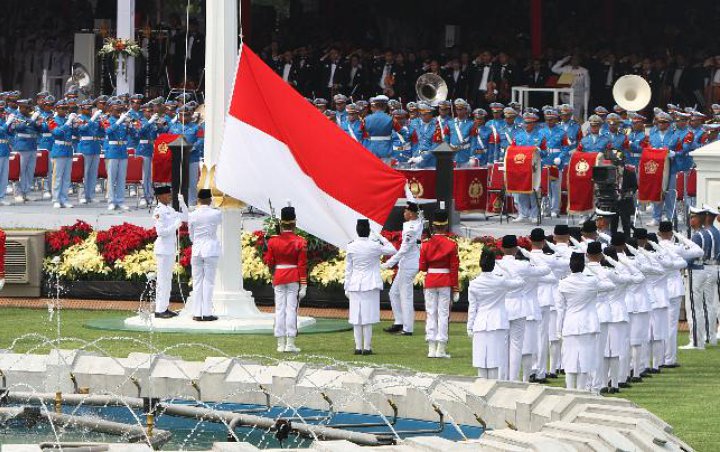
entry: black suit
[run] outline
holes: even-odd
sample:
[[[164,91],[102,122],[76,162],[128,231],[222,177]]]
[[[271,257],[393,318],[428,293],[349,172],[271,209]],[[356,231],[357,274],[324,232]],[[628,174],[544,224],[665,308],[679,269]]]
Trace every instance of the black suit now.
[[[467,72],[460,70],[456,73],[453,69],[445,70],[442,75],[448,86],[448,98],[451,99],[462,98],[467,99],[467,86],[468,88]]]
[[[487,110],[488,102],[485,97],[487,91],[479,89],[481,84],[485,67],[489,68],[487,82],[499,83],[500,79],[497,65],[491,63],[486,65],[473,63],[471,71],[471,76],[469,77],[470,83],[468,90],[468,97],[472,99],[474,107],[481,107]]]
[[[531,69],[524,73],[524,80],[526,85],[530,87],[539,88],[545,87],[551,72],[545,67],[541,67],[538,71]],[[552,94],[540,92],[531,92],[529,96],[530,101],[529,102],[532,107],[539,108],[552,102]]]
[[[366,70],[359,64],[354,72],[352,67],[348,67],[345,73],[346,79],[343,80],[343,84],[346,88],[346,95],[351,96],[355,99],[359,99],[366,96],[368,79]]]
[[[298,89],[298,69],[297,64],[291,61],[290,67],[286,81],[297,89]],[[284,76],[286,62],[281,61],[276,64],[275,70],[281,78]]]
[[[671,102],[680,105],[691,105],[695,103],[693,96],[693,84],[694,78],[693,69],[687,66],[680,67],[676,66],[670,68],[669,73],[669,81],[671,89]]]
[[[622,223],[623,232],[627,239],[630,237],[632,228],[631,223],[631,217],[635,212],[635,201],[633,196],[637,192],[638,188],[637,176],[635,171],[626,170],[623,171],[620,189],[620,198],[617,202],[616,207],[616,211],[617,215],[614,216],[611,223],[611,230],[613,233],[617,232],[619,223]]]
[[[309,58],[301,59],[296,60],[297,84],[298,90],[306,97],[312,97],[312,93],[315,88],[314,86],[316,66]]]
[[[344,86],[342,84],[345,79],[344,75],[344,65],[342,61],[333,62],[326,60],[320,62],[320,65],[317,79],[316,96],[323,95],[329,102],[334,94],[340,93],[344,90]],[[329,87],[331,79],[332,74],[332,83],[335,87]],[[335,64],[334,74],[332,68],[333,64]]]
[[[624,75],[624,69],[621,65],[617,63],[610,65],[599,63],[593,69],[590,76],[591,80],[591,93],[592,95],[591,108],[601,105],[609,109],[615,104],[612,92],[614,84],[620,76]],[[610,73],[610,83],[608,83],[608,77]]]

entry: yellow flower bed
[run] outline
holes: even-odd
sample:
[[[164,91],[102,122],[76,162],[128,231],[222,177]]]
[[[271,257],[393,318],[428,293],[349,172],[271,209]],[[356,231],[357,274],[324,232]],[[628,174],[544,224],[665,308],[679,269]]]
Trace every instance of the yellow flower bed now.
[[[55,270],[60,277],[64,279],[73,280],[84,275],[93,274],[107,275],[111,272],[111,268],[106,265],[99,251],[95,241],[97,234],[93,232],[85,241],[67,248],[60,256],[60,260]],[[49,270],[56,266],[49,257],[44,263],[45,270]]]

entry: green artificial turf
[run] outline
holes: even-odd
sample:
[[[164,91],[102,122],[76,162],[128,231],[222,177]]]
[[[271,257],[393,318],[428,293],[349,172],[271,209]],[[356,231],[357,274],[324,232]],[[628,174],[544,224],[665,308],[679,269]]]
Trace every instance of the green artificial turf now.
[[[475,370],[471,366],[471,342],[466,336],[464,324],[451,323],[449,352],[454,356],[451,360],[427,359],[422,322],[417,322],[415,335],[411,337],[398,337],[382,332],[381,328],[387,326],[387,322],[375,326],[373,342],[375,356],[353,356],[354,345],[352,332],[323,333],[300,336],[296,344],[304,350],[297,358],[275,353],[275,339],[265,335],[186,335],[174,333],[158,334],[104,331],[87,328],[83,326],[89,320],[105,318],[124,318],[131,313],[114,311],[62,310],[61,315],[61,337],[91,341],[104,337],[97,345],[110,355],[125,356],[131,352],[152,352],[153,348],[161,350],[183,343],[195,344],[171,349],[168,353],[189,360],[202,360],[207,356],[217,356],[222,352],[231,356],[252,355],[330,363],[334,360],[355,361],[406,367],[425,372],[465,375],[473,375]],[[677,435],[699,451],[720,451],[720,386],[718,377],[720,369],[720,347],[710,347],[704,351],[679,351],[680,368],[666,370],[622,392],[619,396],[629,399],[659,416],[673,426]],[[48,312],[43,310],[1,308],[0,349],[9,349],[15,339],[34,332],[54,340],[57,336],[57,322],[48,320]],[[39,345],[41,341],[32,336],[15,342],[13,352],[45,353],[52,347]],[[83,348],[83,341],[62,340],[60,348]],[[681,333],[680,343],[685,345],[688,335]],[[560,386],[565,383],[562,379],[552,381],[552,385]],[[120,338],[136,338],[142,343]]]

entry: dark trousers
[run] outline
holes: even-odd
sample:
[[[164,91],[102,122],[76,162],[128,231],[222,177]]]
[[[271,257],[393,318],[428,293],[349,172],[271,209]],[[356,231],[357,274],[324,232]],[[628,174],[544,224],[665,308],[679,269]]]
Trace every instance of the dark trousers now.
[[[634,199],[630,198],[625,198],[617,201],[616,210],[617,215],[614,216],[611,223],[611,230],[613,234],[618,231],[619,223],[622,223],[623,232],[627,239],[631,237],[632,225],[631,218],[635,212],[635,206]]]

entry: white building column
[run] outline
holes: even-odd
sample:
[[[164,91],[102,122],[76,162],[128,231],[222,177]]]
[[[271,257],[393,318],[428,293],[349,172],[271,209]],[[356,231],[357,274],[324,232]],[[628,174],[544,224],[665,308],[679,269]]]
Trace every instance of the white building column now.
[[[117,0],[117,38],[128,39],[135,40],[135,30],[134,26],[135,20],[135,0]],[[135,58],[119,57],[116,77],[116,93],[119,94],[127,93],[132,94],[134,93]]]
[[[692,152],[692,156],[696,165],[697,173],[697,195],[696,204],[699,206],[706,203],[716,209],[720,203],[720,141],[715,141],[704,146]]]

